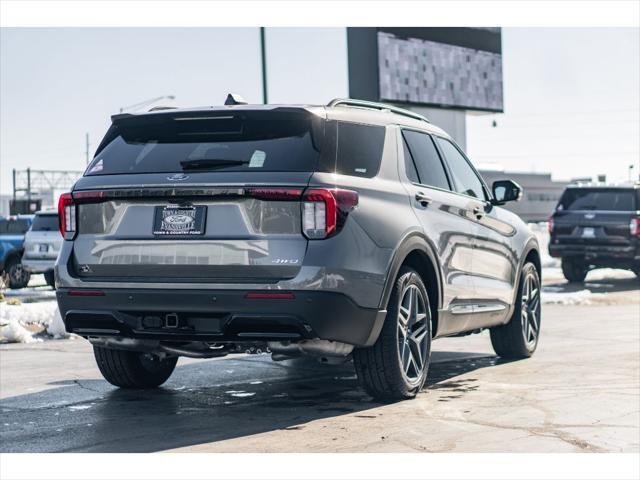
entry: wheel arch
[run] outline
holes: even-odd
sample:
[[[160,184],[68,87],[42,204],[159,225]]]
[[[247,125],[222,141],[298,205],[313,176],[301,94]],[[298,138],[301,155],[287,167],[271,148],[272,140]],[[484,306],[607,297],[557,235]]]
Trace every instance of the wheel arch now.
[[[529,262],[532,262],[536,268],[541,283],[542,281],[542,272],[540,248],[536,238],[530,238],[523,249],[518,266],[511,308],[507,319],[510,319],[513,312],[513,308],[516,301],[523,269],[524,265]]]
[[[401,266],[409,266],[418,272],[426,285],[432,314],[432,337],[436,336],[438,325],[438,314],[442,304],[443,293],[442,288],[442,271],[434,248],[428,238],[418,232],[413,232],[404,237],[395,252],[388,270],[379,309],[386,309],[388,304],[392,289]]]

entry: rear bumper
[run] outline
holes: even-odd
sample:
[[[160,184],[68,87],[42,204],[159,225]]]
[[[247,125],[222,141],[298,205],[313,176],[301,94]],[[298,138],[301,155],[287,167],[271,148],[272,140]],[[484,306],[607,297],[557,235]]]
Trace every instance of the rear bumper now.
[[[268,340],[293,340],[311,338],[339,341],[359,346],[369,346],[375,342],[382,327],[386,312],[357,306],[347,295],[331,292],[291,291],[293,298],[247,299],[246,295],[256,291],[242,290],[188,290],[110,289],[88,290],[62,288],[56,291],[58,303],[67,331],[85,336],[111,336],[168,341],[185,341],[244,342]],[[99,291],[101,296],[85,296],[81,293]],[[171,321],[167,327],[167,314]],[[174,327],[175,318],[179,324]]]
[[[609,259],[632,260],[640,260],[640,251],[637,246],[633,245],[622,246],[610,245],[567,244],[559,244],[549,243],[549,252],[552,257],[559,257],[578,256],[590,259]]]
[[[29,271],[33,273],[43,273],[47,271],[53,270],[55,265],[56,259],[31,259],[23,257],[21,262],[23,267]]]

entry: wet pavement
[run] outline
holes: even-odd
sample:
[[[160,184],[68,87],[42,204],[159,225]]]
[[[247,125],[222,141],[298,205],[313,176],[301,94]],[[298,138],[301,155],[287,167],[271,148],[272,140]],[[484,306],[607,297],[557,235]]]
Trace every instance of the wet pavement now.
[[[127,391],[114,388],[99,377],[89,345],[82,339],[43,342],[38,344],[0,346],[0,452],[151,452],[168,450],[245,452],[382,451],[544,451],[638,451],[640,415],[640,304],[633,301],[620,306],[545,306],[543,336],[538,353],[531,359],[506,363],[493,355],[487,334],[435,341],[428,386],[415,400],[388,404],[375,403],[357,384],[352,365],[326,366],[311,360],[272,362],[267,355],[245,355],[208,360],[181,359],[173,376],[162,388],[150,391]]]

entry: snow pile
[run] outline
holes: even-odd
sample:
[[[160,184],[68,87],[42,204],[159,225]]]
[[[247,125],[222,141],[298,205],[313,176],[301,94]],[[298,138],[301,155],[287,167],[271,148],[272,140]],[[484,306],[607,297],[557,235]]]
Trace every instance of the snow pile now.
[[[4,341],[27,343],[41,340],[45,336],[56,338],[67,338],[68,334],[66,332],[56,302],[50,302],[8,304],[4,302],[0,304],[0,336]],[[36,333],[37,330],[43,330],[39,333]]]
[[[561,288],[547,287],[543,287],[541,299],[543,304],[568,305],[586,305],[590,304],[595,294],[587,289],[580,290],[573,292],[569,292],[565,291]]]
[[[588,289],[584,289],[575,291],[567,291],[562,287],[547,286],[542,288],[541,297],[542,304],[567,305],[581,305],[604,304],[610,304],[610,298],[608,293],[595,293]]]

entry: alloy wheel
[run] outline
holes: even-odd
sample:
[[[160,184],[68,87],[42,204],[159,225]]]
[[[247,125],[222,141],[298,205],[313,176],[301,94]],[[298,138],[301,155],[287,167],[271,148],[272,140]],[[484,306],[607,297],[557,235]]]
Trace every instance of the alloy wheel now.
[[[540,283],[538,277],[534,271],[528,271],[524,279],[521,303],[521,315],[522,331],[525,343],[529,349],[533,348],[536,344],[539,333],[540,325],[540,312],[541,308],[540,297]]]
[[[430,317],[428,307],[422,292],[416,285],[411,284],[405,287],[402,294],[398,312],[398,346],[401,363],[404,374],[411,383],[419,380],[428,360],[427,356],[429,327]]]

